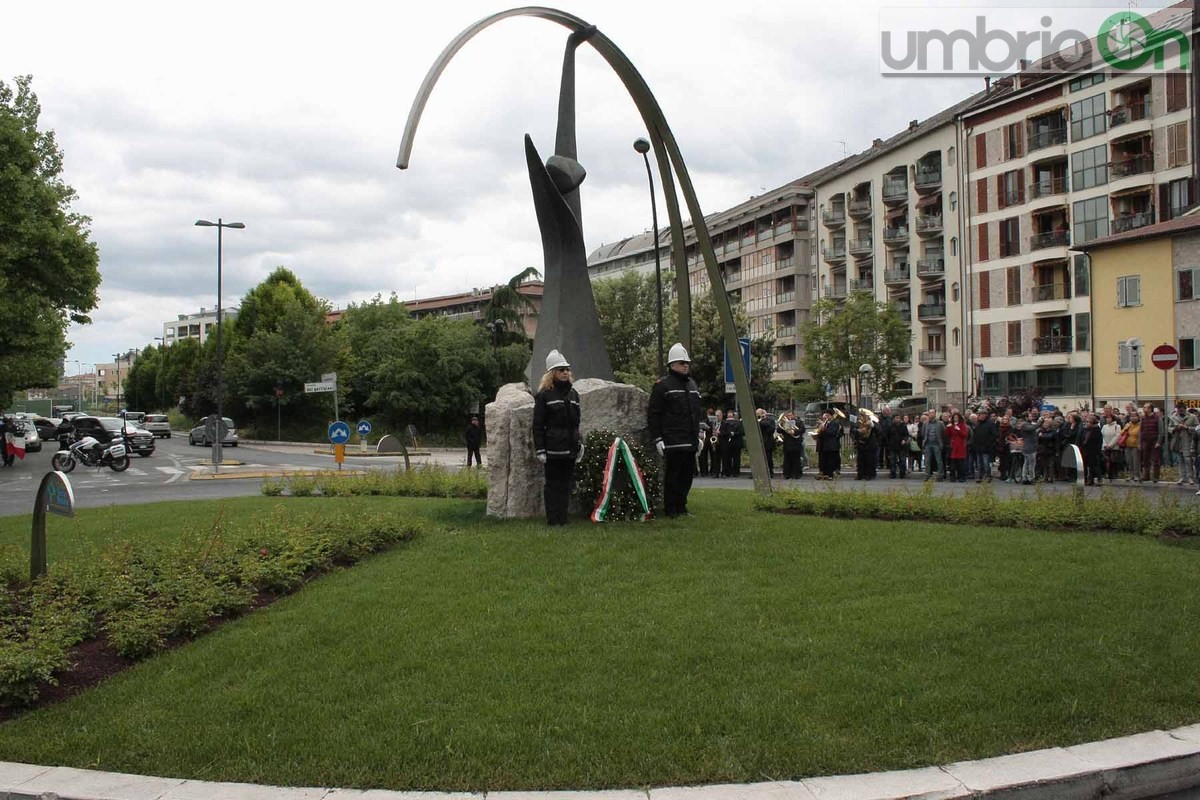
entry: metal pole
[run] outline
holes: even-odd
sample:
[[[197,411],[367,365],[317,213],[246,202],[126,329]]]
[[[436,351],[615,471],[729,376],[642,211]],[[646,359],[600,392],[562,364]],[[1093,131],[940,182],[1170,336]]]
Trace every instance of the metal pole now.
[[[219,472],[219,466],[222,460],[223,385],[222,321],[222,272],[223,222],[222,218],[218,218],[218,261],[217,284],[216,352],[216,419],[214,423],[214,440],[212,457],[213,461],[214,473]]]
[[[277,407],[277,442],[281,440],[281,413],[280,398],[278,394],[276,395]]]
[[[1134,367],[1134,387],[1135,397],[1134,401],[1135,409],[1136,410],[1140,403],[1139,399],[1138,380],[1138,373],[1140,370],[1140,347],[1133,347]]]
[[[650,193],[652,214],[653,242],[655,262],[656,286],[657,342],[658,371],[660,375],[665,373],[664,356],[664,331],[662,297],[661,255],[658,240],[658,230],[656,206],[656,200],[653,175],[649,162],[647,153],[642,152],[648,178]]]

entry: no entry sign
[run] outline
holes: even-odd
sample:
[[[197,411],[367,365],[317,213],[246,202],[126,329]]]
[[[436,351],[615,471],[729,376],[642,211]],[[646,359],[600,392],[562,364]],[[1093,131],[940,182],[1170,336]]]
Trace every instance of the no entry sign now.
[[[1179,360],[1179,355],[1177,349],[1173,346],[1169,344],[1163,344],[1152,350],[1151,360],[1154,366],[1164,371],[1172,369],[1176,366]]]

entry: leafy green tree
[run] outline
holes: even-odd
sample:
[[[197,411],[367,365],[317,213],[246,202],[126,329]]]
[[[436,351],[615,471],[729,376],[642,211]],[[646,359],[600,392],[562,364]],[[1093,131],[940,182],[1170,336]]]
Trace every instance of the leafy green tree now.
[[[693,297],[692,308],[692,324],[691,375],[697,384],[705,403],[717,407],[733,407],[733,397],[725,395],[724,368],[724,340],[714,297],[710,291],[702,295]],[[761,405],[773,377],[773,352],[774,341],[772,337],[760,337],[751,339],[751,392]],[[737,331],[747,331],[749,327],[748,318],[739,303],[732,307]]]
[[[0,81],[0,209],[0,320],[0,408],[9,406],[15,392],[24,388],[55,386],[67,347],[66,333],[69,323],[89,324],[88,312],[97,307],[100,278],[96,245],[89,241],[89,219],[68,210],[77,195],[62,179],[63,157],[52,131],[39,131],[40,103],[31,88],[31,76],[15,78],[15,89]]]
[[[162,349],[161,361],[155,376],[154,389],[158,408],[168,410],[181,407],[181,398],[185,399],[194,396],[196,391],[196,377],[200,356],[199,342],[194,339],[182,339]]]
[[[163,347],[148,347],[141,351],[137,358],[122,378],[124,396],[129,398],[128,408],[147,411],[157,411],[167,407],[160,403],[156,388],[157,378],[163,362]]]
[[[868,292],[854,292],[842,303],[829,299],[820,300],[814,307],[811,321],[802,326],[805,368],[817,384],[841,387],[851,398],[861,365],[868,364],[873,370],[874,396],[884,400],[895,396],[898,365],[909,362],[911,348],[911,332],[897,311],[885,303],[877,302]]]
[[[541,279],[541,274],[536,268],[528,267],[510,278],[506,284],[497,285],[492,288],[492,293],[482,312],[482,319],[485,324],[499,320],[505,323],[504,335],[498,335],[500,345],[527,339],[523,318],[537,316],[537,306],[531,299],[519,291],[521,284],[528,279]]]
[[[616,277],[595,282],[592,286],[604,340],[617,380],[648,389],[658,377],[656,276],[631,271]],[[677,338],[677,306],[668,293],[673,277],[668,273],[663,275],[664,352]]]

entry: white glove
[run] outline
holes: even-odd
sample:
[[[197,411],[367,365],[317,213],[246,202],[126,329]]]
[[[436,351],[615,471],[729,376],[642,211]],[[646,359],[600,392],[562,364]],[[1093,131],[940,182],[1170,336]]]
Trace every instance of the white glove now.
[[[585,452],[585,445],[581,442],[580,447],[578,454],[575,459],[575,463],[581,462],[584,456]]]
[[[698,445],[700,450],[703,450],[705,445],[705,438],[702,434],[698,440]]]
[[[656,447],[657,451],[660,456],[664,456],[665,452],[665,446],[664,441],[660,440],[656,442]]]
[[[545,465],[547,460],[545,453],[536,453],[535,458],[539,464]]]

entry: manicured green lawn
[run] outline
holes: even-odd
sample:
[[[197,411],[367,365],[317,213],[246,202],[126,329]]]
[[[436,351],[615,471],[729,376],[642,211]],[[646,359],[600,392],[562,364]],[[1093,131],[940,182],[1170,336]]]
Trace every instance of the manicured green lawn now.
[[[87,553],[72,537],[97,538],[135,525],[165,537],[183,518],[208,519],[220,508],[232,521],[281,503],[298,513],[372,510],[425,515],[441,525],[406,546],[315,582],[294,595],[183,648],[147,662],[72,700],[0,725],[0,759],[174,776],[287,784],[433,789],[586,788],[765,780],[919,766],[1096,739],[1200,721],[1199,552],[1132,535],[1039,532],[787,516],[753,512],[750,492],[697,491],[694,520],[598,526],[577,521],[566,529],[484,520],[481,502],[382,498],[287,500],[261,498],[90,511],[51,542],[51,559]],[[28,532],[0,521],[0,543],[25,543]]]

